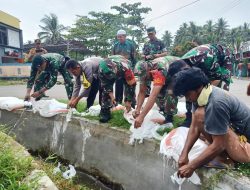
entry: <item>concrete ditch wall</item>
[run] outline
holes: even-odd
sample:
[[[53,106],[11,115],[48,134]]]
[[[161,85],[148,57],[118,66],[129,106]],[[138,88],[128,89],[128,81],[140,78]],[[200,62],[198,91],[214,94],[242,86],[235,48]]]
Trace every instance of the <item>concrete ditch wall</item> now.
[[[112,181],[121,184],[125,189],[134,190],[138,189],[149,190],[173,190],[178,189],[178,185],[173,184],[170,177],[175,171],[175,169],[164,163],[162,156],[158,154],[159,150],[159,144],[153,140],[147,140],[142,144],[134,146],[128,145],[129,139],[129,135],[128,131],[122,130],[105,125],[101,125],[98,121],[91,121],[81,118],[74,118],[67,124],[65,115],[59,115],[52,118],[44,118],[38,115],[28,111],[22,111],[10,112],[1,110],[0,113],[0,124],[5,124],[12,126],[17,123],[13,131],[16,136],[17,141],[24,145],[26,148],[34,150],[44,150],[51,151],[68,160],[73,164],[91,173],[99,173],[105,176]],[[227,190],[250,190],[250,185],[245,181],[234,180],[228,176],[220,184],[221,188],[227,186]],[[181,187],[185,190],[195,190],[202,188],[186,182]]]

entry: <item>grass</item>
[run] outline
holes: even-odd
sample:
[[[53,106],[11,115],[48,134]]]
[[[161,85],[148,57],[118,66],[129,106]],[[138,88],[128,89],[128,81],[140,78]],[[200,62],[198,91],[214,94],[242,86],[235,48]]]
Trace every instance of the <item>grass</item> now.
[[[75,184],[75,179],[78,177],[72,177],[74,178],[70,179],[67,180],[62,177],[62,173],[53,174],[53,171],[56,166],[57,168],[57,166],[59,159],[56,155],[52,154],[51,154],[45,159],[44,159],[40,156],[36,157],[35,159],[36,161],[39,165],[42,170],[46,172],[46,173],[59,189],[63,189],[78,190],[91,190],[91,189],[81,184],[82,185]],[[62,171],[66,171],[67,169],[66,167],[62,165],[60,168]]]
[[[0,190],[27,190],[32,189],[26,185],[27,184],[22,183],[23,179],[27,176],[32,169],[32,158],[30,157],[17,157],[17,155],[18,151],[14,149],[12,144],[9,141],[7,136],[0,132]]]
[[[245,176],[250,177],[250,163],[239,163],[237,164],[236,165],[236,171],[241,174]]]
[[[5,80],[1,79],[0,82],[0,86],[4,86],[17,85],[26,85],[27,84],[27,80],[23,79],[10,79],[6,80],[8,79]]]

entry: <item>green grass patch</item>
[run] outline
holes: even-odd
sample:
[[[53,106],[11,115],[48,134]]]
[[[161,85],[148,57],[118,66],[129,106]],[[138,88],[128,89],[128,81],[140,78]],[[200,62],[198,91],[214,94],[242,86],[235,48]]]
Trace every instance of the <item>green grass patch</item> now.
[[[79,101],[79,103],[78,103],[76,108],[78,112],[81,112],[79,113],[86,111],[86,105],[87,107],[86,101]],[[68,104],[69,100],[65,99],[56,99],[60,102],[63,103]]]
[[[27,80],[23,79],[15,79],[17,80],[12,79],[6,80],[8,79],[5,80],[1,79],[0,82],[0,86],[4,86],[17,85],[26,85],[27,84]]]
[[[168,133],[175,128],[177,128],[180,124],[184,122],[185,118],[184,117],[180,117],[176,115],[175,115],[173,119],[173,127],[171,128],[164,128],[161,130],[157,130],[157,133],[161,135],[162,136],[166,133]]]
[[[27,190],[32,189],[27,186],[27,185],[22,183],[23,179],[27,176],[32,169],[32,158],[30,157],[26,157],[18,156],[17,158],[18,151],[14,149],[12,144],[8,142],[9,137],[0,132],[0,190]]]
[[[39,156],[35,158],[36,161],[39,165],[40,169],[41,169],[46,172],[46,173],[59,189],[72,190],[93,190],[87,187],[87,186],[76,184],[75,181],[77,177],[73,177],[72,179],[67,179],[67,180],[62,177],[62,173],[53,174],[53,171],[56,166],[57,168],[57,166],[59,159],[56,155],[52,154],[45,159]],[[62,165],[60,168],[63,172],[69,169]]]
[[[250,177],[250,163],[238,163],[237,165],[236,163],[236,169],[238,170],[235,170],[245,176]]]

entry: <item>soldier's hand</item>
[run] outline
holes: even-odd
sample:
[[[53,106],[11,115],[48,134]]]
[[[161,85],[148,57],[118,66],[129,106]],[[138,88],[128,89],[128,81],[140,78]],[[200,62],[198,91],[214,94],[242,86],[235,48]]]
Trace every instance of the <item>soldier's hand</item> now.
[[[40,92],[38,91],[34,92],[31,96],[31,97],[36,98],[40,96]]]
[[[70,100],[68,104],[69,107],[71,108],[75,108],[76,107],[78,103],[78,99],[76,98],[71,100]]]
[[[141,127],[141,126],[143,122],[144,118],[143,118],[139,115],[135,120],[134,127],[137,128]]]
[[[135,118],[136,118],[140,115],[140,111],[135,110],[135,111],[132,112],[132,116]]]
[[[131,102],[130,101],[126,101],[125,104],[126,110],[128,113],[131,109]]]
[[[29,101],[30,99],[30,94],[26,94],[24,98],[24,101]]]

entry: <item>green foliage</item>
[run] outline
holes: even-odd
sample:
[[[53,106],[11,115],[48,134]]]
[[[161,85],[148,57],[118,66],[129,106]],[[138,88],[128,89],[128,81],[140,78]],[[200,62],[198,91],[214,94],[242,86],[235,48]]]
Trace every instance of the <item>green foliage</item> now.
[[[172,55],[175,56],[180,57],[182,56],[190,50],[195,47],[199,45],[194,42],[186,41],[188,42],[186,42],[182,45],[175,46],[172,51]]]
[[[250,163],[239,163],[236,165],[237,171],[238,172],[245,176],[250,177]]]
[[[9,80],[0,80],[0,86],[4,86],[15,85],[25,85],[28,83],[24,80],[19,80],[21,79],[17,80],[11,80],[7,79]]]
[[[87,105],[85,101],[79,101],[79,103],[77,105],[76,110],[81,113],[82,112],[86,111]],[[69,100],[65,99],[58,99],[59,102],[63,103],[68,104]]]
[[[239,52],[239,50],[241,42],[244,42],[250,40],[250,33],[249,24],[245,23],[241,26],[235,28],[229,29],[229,25],[227,21],[223,18],[219,18],[214,24],[212,20],[208,20],[203,26],[199,26],[197,25],[193,22],[187,23],[183,23],[177,31],[175,36],[173,48],[173,53],[176,55],[181,55],[183,52],[183,47],[185,43],[190,42],[194,43],[198,45],[209,43],[220,43],[225,45]]]
[[[50,13],[50,15],[45,15],[41,20],[41,22],[45,25],[43,26],[39,25],[39,26],[42,30],[42,31],[38,33],[38,37],[42,40],[49,44],[54,44],[59,42],[63,40],[63,37],[62,32],[66,30],[68,28],[59,23],[59,21],[57,15]]]
[[[168,31],[165,31],[165,33],[162,38],[162,40],[165,45],[168,50],[172,44],[173,40],[172,34]]]
[[[68,39],[73,39],[77,40],[82,41],[87,48],[92,51],[94,55],[98,56],[107,56],[111,51],[112,45],[116,37],[116,32],[120,29],[125,29],[128,36],[131,36],[133,41],[140,44],[143,40],[143,33],[145,29],[145,25],[143,23],[143,19],[142,15],[147,13],[152,9],[140,7],[141,3],[128,4],[124,3],[119,6],[114,6],[110,9],[117,10],[118,14],[99,12],[90,12],[88,16],[78,16],[77,20],[74,27],[69,31]]]
[[[12,145],[8,142],[8,138],[7,136],[0,133],[0,190],[7,190],[5,189],[12,190],[27,190],[31,189],[26,185],[22,183],[22,181],[28,174],[31,170],[32,169],[31,162],[32,164],[32,160],[31,158],[23,157],[17,157],[18,152],[17,151],[13,149],[13,145]]]

